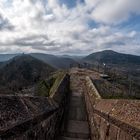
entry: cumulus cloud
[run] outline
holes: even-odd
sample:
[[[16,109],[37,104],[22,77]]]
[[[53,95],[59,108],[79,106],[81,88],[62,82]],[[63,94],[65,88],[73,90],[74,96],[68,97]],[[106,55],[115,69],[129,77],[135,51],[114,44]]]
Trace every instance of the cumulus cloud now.
[[[140,36],[139,31],[135,31],[133,28],[128,31],[124,29],[119,27],[122,23],[129,20],[133,14],[140,15],[140,0],[118,0],[114,1],[110,0],[77,0],[77,2],[73,2],[73,4],[71,7],[70,1],[64,0],[4,0],[0,0],[0,53],[33,52],[39,52],[61,54],[67,53],[70,54],[74,54],[78,53],[84,54],[88,54],[94,51],[102,50],[107,49],[113,49],[136,54],[138,52],[140,41],[137,36]],[[91,26],[88,22],[95,23]]]
[[[114,1],[110,0],[103,0],[105,1],[100,0],[94,9],[93,8],[92,14],[92,18],[98,21],[99,22],[108,23],[112,23],[116,24],[126,20],[130,17],[132,13],[140,14],[140,8],[139,10],[140,5],[140,1],[138,0],[118,0]]]

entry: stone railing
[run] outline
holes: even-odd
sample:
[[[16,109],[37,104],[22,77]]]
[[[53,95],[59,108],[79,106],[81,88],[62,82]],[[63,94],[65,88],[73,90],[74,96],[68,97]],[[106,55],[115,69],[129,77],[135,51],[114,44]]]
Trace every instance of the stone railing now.
[[[101,98],[98,92],[89,77],[86,77],[85,83],[86,89],[84,93],[85,93],[85,99],[87,108],[88,116],[91,132],[91,140],[139,140],[140,138],[140,101],[138,100],[125,100],[119,99],[121,100],[109,99],[101,99]]]
[[[0,96],[0,139],[3,140],[54,140],[59,130],[59,127],[61,124],[62,119],[65,111],[65,107],[67,103],[67,98],[69,90],[69,75],[65,75],[60,82],[57,89],[56,90],[52,97],[48,98],[44,97],[35,97],[15,96]]]

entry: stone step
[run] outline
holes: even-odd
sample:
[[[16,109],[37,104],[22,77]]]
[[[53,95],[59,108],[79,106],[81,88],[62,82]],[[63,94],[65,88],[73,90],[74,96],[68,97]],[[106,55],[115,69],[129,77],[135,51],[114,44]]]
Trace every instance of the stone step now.
[[[86,139],[76,138],[64,137],[62,135],[62,138],[61,136],[59,140],[88,140],[90,139]]]
[[[68,122],[66,131],[64,132],[64,136],[73,138],[77,138],[88,139],[89,137],[89,129],[88,122],[86,121],[81,121],[73,120],[69,120]]]
[[[84,121],[87,121],[87,116],[84,106],[83,108],[81,107],[70,107],[70,112],[68,118],[70,120]]]

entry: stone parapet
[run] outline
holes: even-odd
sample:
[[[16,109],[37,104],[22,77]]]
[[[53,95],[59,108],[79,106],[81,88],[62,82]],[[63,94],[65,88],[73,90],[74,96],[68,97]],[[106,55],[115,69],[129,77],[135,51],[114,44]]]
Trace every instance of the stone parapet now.
[[[56,136],[59,130],[63,116],[64,116],[65,108],[67,101],[69,89],[69,75],[66,74],[62,79],[59,84],[53,96],[49,98],[45,97],[14,96],[0,96],[0,107],[1,105],[0,112],[0,139],[5,140],[53,140]]]
[[[135,140],[139,140],[140,138],[140,101],[138,100],[128,100],[116,99],[118,100],[112,99],[101,99],[98,92],[96,88],[93,84],[89,77],[87,77],[85,81],[85,92],[84,90],[85,95],[85,99],[88,113],[88,117],[91,130],[91,139],[94,140]]]

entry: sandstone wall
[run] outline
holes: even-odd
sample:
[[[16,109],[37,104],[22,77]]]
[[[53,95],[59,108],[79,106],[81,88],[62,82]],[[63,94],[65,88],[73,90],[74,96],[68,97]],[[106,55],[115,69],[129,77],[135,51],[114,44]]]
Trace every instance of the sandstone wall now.
[[[67,100],[69,89],[69,75],[65,75],[59,84],[59,85],[55,92],[51,98],[41,97],[35,97],[15,96],[1,96],[0,99],[0,107],[1,105],[0,112],[0,139],[3,140],[54,140],[54,139],[59,131],[59,128],[61,124],[62,119],[64,115],[65,109],[66,103],[67,105]]]
[[[88,113],[88,117],[91,130],[91,140],[139,140],[140,138],[140,101],[136,100],[115,100],[101,99],[98,92],[89,77],[87,77],[86,80],[85,84],[86,88],[85,93],[85,99]]]

